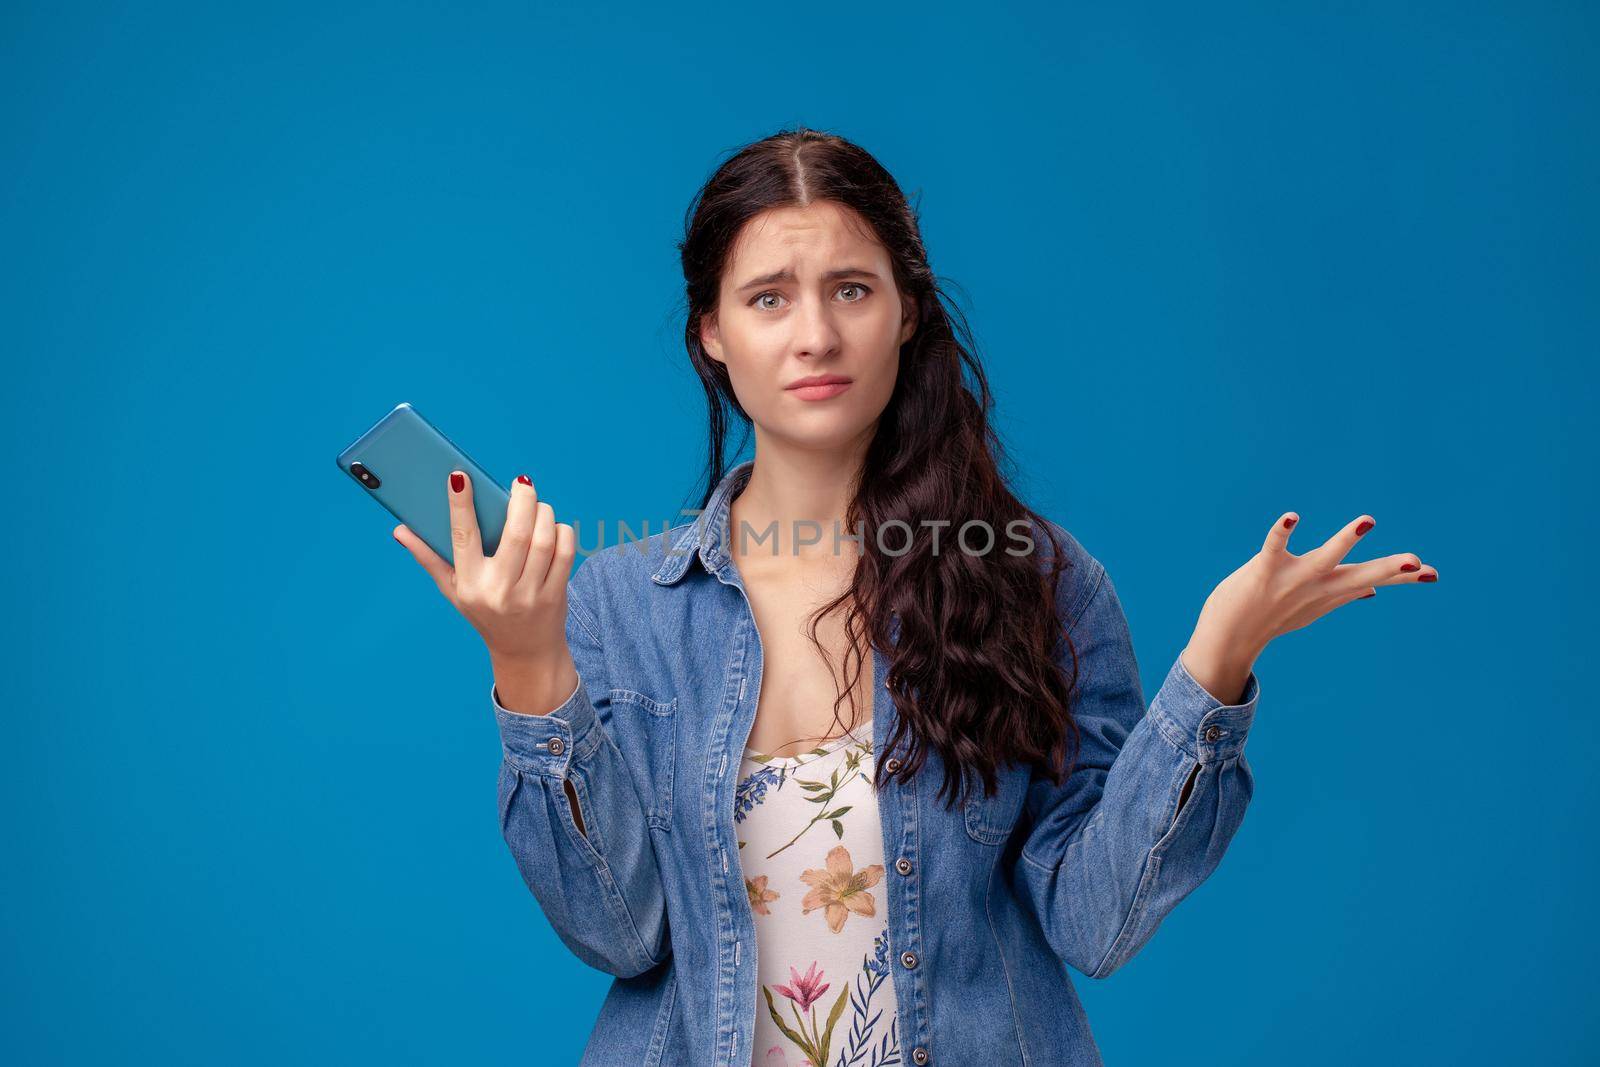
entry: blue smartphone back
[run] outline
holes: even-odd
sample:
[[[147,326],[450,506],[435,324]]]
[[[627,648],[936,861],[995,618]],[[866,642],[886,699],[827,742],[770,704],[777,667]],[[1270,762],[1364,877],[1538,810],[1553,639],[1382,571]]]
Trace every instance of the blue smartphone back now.
[[[470,476],[476,516],[485,555],[493,555],[504,529],[510,493],[408,403],[402,402],[336,456],[338,465],[366,493],[407,526],[444,559],[454,565],[447,480],[452,470],[462,470]],[[357,473],[362,468],[372,476],[365,482]]]

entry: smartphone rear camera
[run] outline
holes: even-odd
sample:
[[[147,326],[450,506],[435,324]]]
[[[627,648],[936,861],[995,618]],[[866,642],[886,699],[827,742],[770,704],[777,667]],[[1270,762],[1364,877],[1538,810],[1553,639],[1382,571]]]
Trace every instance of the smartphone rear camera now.
[[[359,461],[352,461],[349,472],[362,484],[370,490],[374,490],[382,484],[380,479]]]

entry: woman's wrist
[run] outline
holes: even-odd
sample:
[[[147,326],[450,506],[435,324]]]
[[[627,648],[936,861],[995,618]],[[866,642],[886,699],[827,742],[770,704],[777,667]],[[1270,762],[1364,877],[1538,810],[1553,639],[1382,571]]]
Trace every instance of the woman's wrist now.
[[[530,659],[491,657],[492,668],[497,699],[506,710],[521,714],[542,716],[559,709],[571,695],[579,682],[579,677],[569,653],[557,659]]]
[[[1195,681],[1223,705],[1236,705],[1242,700],[1255,660],[1259,653],[1250,653],[1211,645],[1202,640],[1192,639],[1180,654],[1181,663]]]

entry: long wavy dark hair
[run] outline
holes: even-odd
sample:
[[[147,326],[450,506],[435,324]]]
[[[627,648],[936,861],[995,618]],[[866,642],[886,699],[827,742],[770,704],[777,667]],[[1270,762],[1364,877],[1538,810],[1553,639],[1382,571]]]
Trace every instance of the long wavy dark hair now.
[[[709,445],[701,509],[726,473],[725,446],[734,417],[750,432],[750,419],[738,403],[725,367],[704,351],[698,326],[718,305],[720,283],[732,246],[745,223],[768,209],[827,200],[847,206],[864,219],[891,256],[897,288],[916,300],[919,325],[900,350],[897,383],[866,453],[845,525],[867,524],[851,587],[812,616],[809,636],[827,661],[815,624],[830,613],[847,608],[845,683],[833,713],[847,694],[855,713],[854,691],[864,665],[862,635],[890,659],[887,684],[899,714],[885,750],[903,755],[901,768],[891,774],[878,754],[876,782],[919,773],[931,747],[945,767],[938,795],[954,808],[979,779],[986,796],[997,792],[997,769],[1006,762],[1035,766],[1060,784],[1077,756],[1078,730],[1069,707],[1077,680],[1077,656],[1057,614],[1055,591],[1066,561],[1048,523],[1014,496],[1000,470],[1011,467],[989,419],[993,399],[966,322],[931,271],[914,210],[891,174],[870,153],[841,137],[803,127],[780,132],[743,147],[720,165],[690,203],[679,248],[687,292],[686,349],[705,391],[709,415]],[[949,520],[951,535],[966,521],[984,520],[994,532],[1023,517],[1050,541],[1049,566],[1041,569],[1035,554],[933,552],[929,537],[915,536],[904,555],[885,554],[874,531],[895,519],[920,532],[922,519]],[[1056,660],[1060,641],[1072,652],[1070,678]],[[892,617],[898,617],[898,642],[891,643]]]

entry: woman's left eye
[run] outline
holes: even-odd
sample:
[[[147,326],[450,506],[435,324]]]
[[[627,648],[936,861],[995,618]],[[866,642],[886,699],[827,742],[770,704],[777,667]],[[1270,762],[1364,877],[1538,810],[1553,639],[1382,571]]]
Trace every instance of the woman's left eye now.
[[[859,302],[865,299],[867,293],[870,291],[867,286],[856,283],[849,283],[840,287],[840,292],[847,290],[856,290],[862,293],[860,297],[845,301],[848,302]]]

